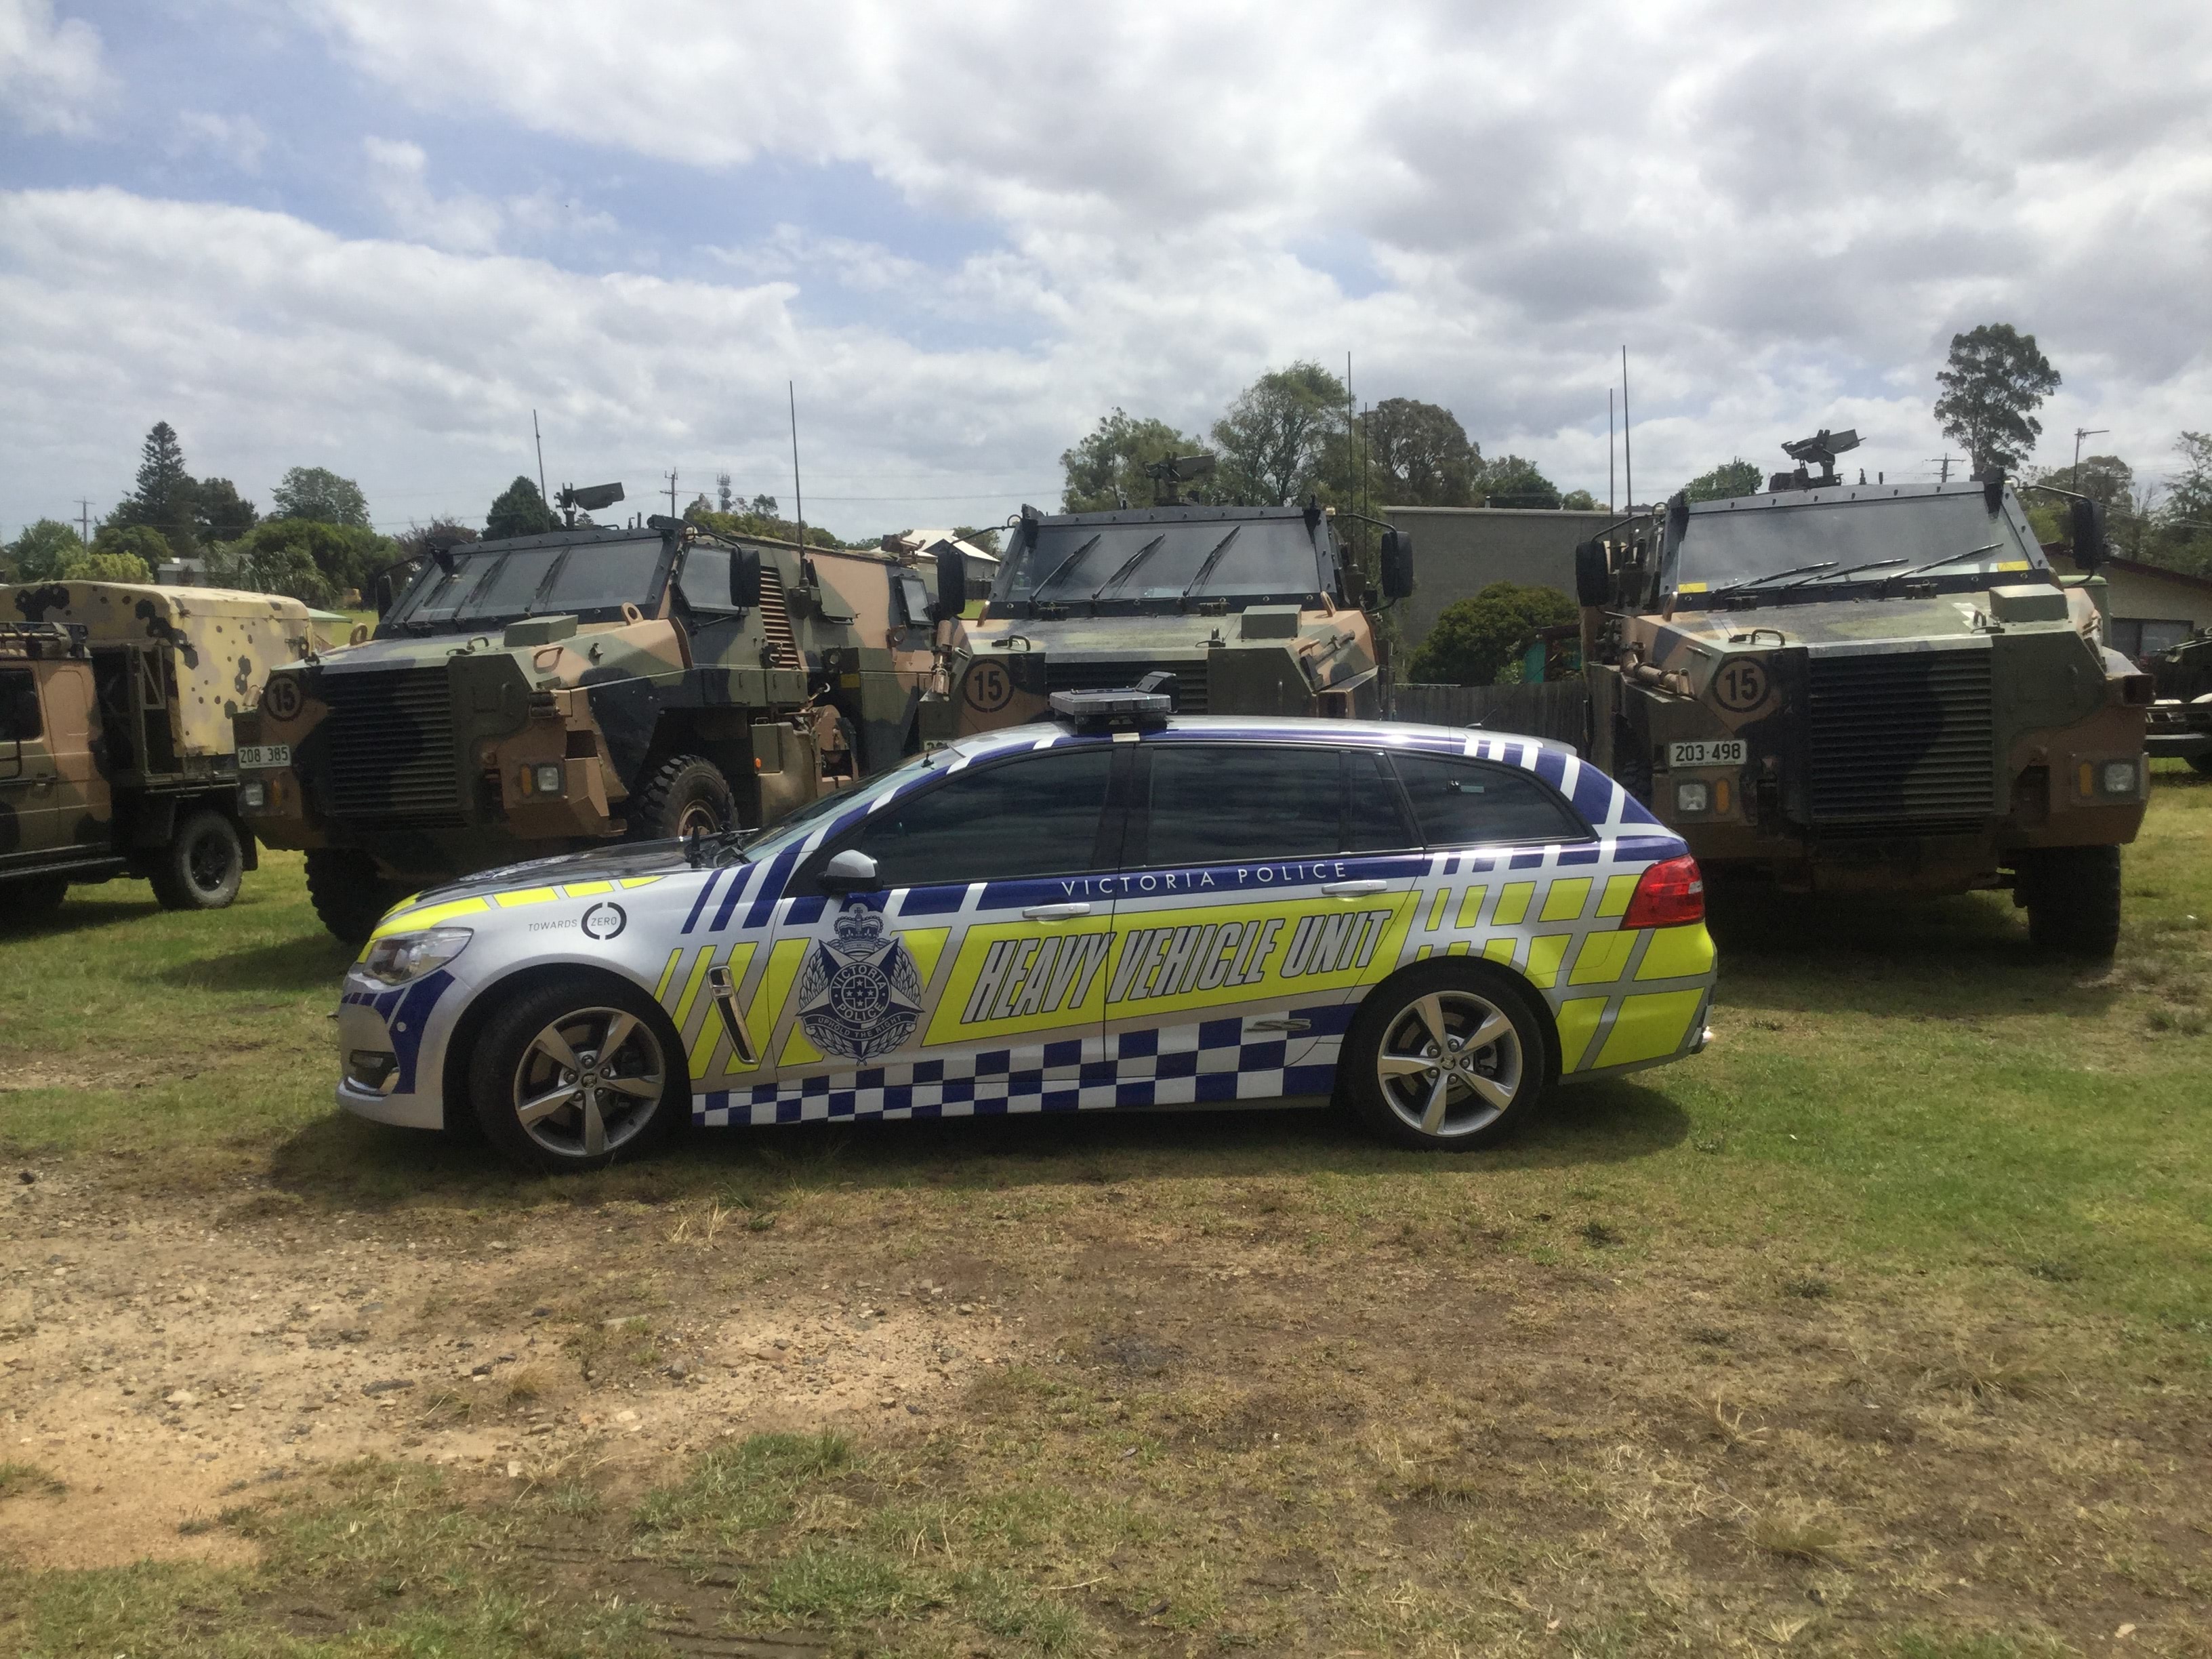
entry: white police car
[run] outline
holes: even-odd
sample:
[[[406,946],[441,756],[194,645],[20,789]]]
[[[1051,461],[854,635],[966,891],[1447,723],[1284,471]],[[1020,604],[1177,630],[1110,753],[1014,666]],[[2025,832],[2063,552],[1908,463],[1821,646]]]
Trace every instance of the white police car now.
[[[471,1112],[496,1146],[520,1161],[565,1169],[641,1151],[686,1117],[704,1127],[1343,1099],[1376,1132],[1418,1148],[1480,1146],[1528,1115],[1553,1082],[1620,1073],[1698,1051],[1715,974],[1698,869],[1683,844],[1613,781],[1560,746],[1521,737],[1335,720],[1168,718],[1164,697],[1060,693],[1061,720],[970,738],[812,805],[752,840],[656,844],[517,865],[415,897],[389,914],[348,976],[339,1015],[343,1107],[379,1121],[437,1129]]]

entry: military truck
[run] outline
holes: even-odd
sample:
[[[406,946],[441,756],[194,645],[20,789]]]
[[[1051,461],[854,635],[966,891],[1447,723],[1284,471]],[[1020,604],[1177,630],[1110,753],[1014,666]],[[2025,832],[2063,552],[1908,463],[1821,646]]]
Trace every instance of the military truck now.
[[[2052,572],[2014,491],[2000,476],[1961,483],[1848,485],[1836,478],[1832,457],[1856,438],[1825,433],[1786,449],[1823,460],[1822,477],[1778,474],[1765,494],[1693,503],[1682,497],[1577,550],[1593,757],[1683,837],[1709,871],[1762,872],[1787,888],[1923,894],[2009,886],[2038,945],[2072,952],[2109,955],[2120,925],[2120,846],[2134,838],[2146,805],[2145,718],[2151,678],[2105,645],[2091,594]],[[2101,555],[2101,522],[2093,504],[2075,498],[2075,545],[2092,569]]]
[[[2212,776],[2212,629],[2205,629],[2149,658],[2146,665],[2153,678],[2156,698],[2149,712],[2147,748],[2152,757],[2185,759],[2197,773]]]
[[[149,879],[160,902],[170,909],[227,907],[257,861],[254,842],[240,820],[232,715],[257,698],[270,670],[303,656],[312,647],[307,608],[291,598],[213,589],[81,581],[0,586],[0,914],[23,919],[52,913],[70,887],[126,875]]]
[[[951,736],[984,732],[1047,717],[1052,692],[1129,686],[1155,672],[1172,674],[1178,710],[1195,714],[1372,718],[1382,714],[1383,659],[1366,606],[1376,598],[1337,538],[1331,512],[1310,502],[1305,507],[1226,507],[1176,503],[1086,514],[1046,514],[1024,505],[1011,532],[987,606],[957,631],[950,659]],[[1381,598],[1394,601],[1412,592],[1412,542],[1407,532],[1382,526]]]
[[[361,941],[391,903],[419,887],[518,860],[623,837],[646,840],[768,823],[818,793],[827,770],[865,775],[920,749],[922,702],[942,691],[927,584],[896,558],[709,534],[684,521],[658,516],[625,526],[590,526],[435,548],[364,641],[279,672],[237,723],[246,817],[267,845],[305,849],[310,896],[324,924],[343,940]],[[562,493],[571,507],[620,499],[617,485]]]

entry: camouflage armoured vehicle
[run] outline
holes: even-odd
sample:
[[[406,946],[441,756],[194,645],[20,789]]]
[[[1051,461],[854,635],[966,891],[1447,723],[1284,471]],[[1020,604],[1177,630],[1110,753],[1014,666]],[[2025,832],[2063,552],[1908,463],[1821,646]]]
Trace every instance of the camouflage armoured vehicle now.
[[[658,516],[631,526],[578,528],[441,548],[395,599],[370,638],[280,672],[237,724],[247,820],[268,845],[306,849],[311,898],[332,933],[358,943],[392,903],[417,888],[542,853],[551,854],[619,837],[646,840],[772,821],[818,793],[825,769],[864,775],[920,749],[920,710],[938,676],[927,587],[915,572],[884,556],[720,537]],[[610,486],[574,496],[600,506]]]
[[[2144,726],[2150,678],[2100,642],[2100,620],[2087,592],[2063,584],[2046,562],[2016,495],[1999,478],[1955,484],[1848,485],[1835,479],[1830,453],[1819,478],[1778,474],[1771,493],[1692,504],[1684,498],[1577,550],[1595,761],[1643,799],[1710,869],[1763,872],[1787,888],[1933,893],[2009,885],[2039,945],[2085,954],[2109,954],[2118,939],[2120,845],[2134,838],[2146,807]],[[2086,501],[2076,509],[2076,544],[2100,557],[2101,529]],[[1841,450],[1855,439],[1826,434],[1790,452]]]
[[[2150,710],[2147,747],[2152,757],[2185,759],[2198,773],[2212,776],[2212,629],[2200,632],[2148,659],[2146,665],[2152,676],[2157,697]]]
[[[1317,506],[1267,507],[1176,505],[1049,516],[1025,506],[1013,526],[987,607],[954,635],[949,736],[966,736],[1048,717],[1052,692],[1132,686],[1152,672],[1172,673],[1179,713],[1371,718],[1382,714],[1382,656],[1366,605],[1374,597],[1338,539],[1330,514]],[[1395,600],[1412,592],[1411,541],[1407,532],[1383,527],[1382,598]]]
[[[70,580],[0,587],[0,914],[32,918],[58,908],[70,886],[130,875],[150,880],[159,902],[170,908],[213,908],[228,905],[256,860],[253,839],[241,824],[231,716],[258,696],[269,672],[312,648],[307,609],[294,599],[220,590]]]

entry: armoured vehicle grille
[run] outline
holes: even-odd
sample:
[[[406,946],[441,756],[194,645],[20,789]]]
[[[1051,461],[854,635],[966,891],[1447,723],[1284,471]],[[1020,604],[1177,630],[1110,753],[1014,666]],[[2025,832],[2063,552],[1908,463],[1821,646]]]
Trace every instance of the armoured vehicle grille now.
[[[1808,665],[1811,813],[1814,825],[1844,830],[1972,829],[1995,811],[1995,739],[1988,651],[1813,655]]]
[[[763,563],[759,610],[769,658],[763,667],[796,669],[804,666],[797,645],[780,575],[773,567]]]
[[[454,756],[452,710],[447,672],[441,667],[387,672],[324,676],[321,690],[331,712],[325,723],[333,807],[340,818],[358,823],[456,825],[463,821]]]
[[[1177,676],[1177,714],[1200,714],[1209,713],[1207,663],[1204,657],[1175,659],[1064,660],[1055,656],[1047,659],[1047,691],[1117,690],[1133,686],[1147,673],[1166,671]]]

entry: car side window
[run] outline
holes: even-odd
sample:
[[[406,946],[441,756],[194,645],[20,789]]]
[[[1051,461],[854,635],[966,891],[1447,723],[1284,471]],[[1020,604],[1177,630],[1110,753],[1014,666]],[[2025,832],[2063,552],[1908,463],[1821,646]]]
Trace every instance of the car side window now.
[[[42,729],[39,700],[33,671],[27,668],[0,669],[0,742],[33,741],[40,737]]]
[[[686,550],[678,586],[692,611],[704,612],[730,612],[730,570],[732,554],[727,548],[696,544]]]
[[[1419,837],[1405,821],[1396,786],[1381,755],[1372,750],[1350,750],[1344,752],[1346,773],[1346,837],[1344,850],[1356,854],[1407,849],[1419,845]]]
[[[885,887],[911,887],[1077,873],[1096,870],[1114,757],[1109,745],[1037,752],[1004,763],[956,773],[937,787],[902,797],[871,817],[839,844],[872,857]]]
[[[1331,854],[1340,850],[1343,828],[1341,765],[1336,750],[1257,744],[1222,746],[1176,743],[1147,746],[1150,767],[1143,860],[1156,866],[1222,865]]]
[[[1399,752],[1392,761],[1412,805],[1425,847],[1437,848],[1508,842],[1559,841],[1585,838],[1590,832],[1557,795],[1531,773],[1520,769],[1450,757]]]

